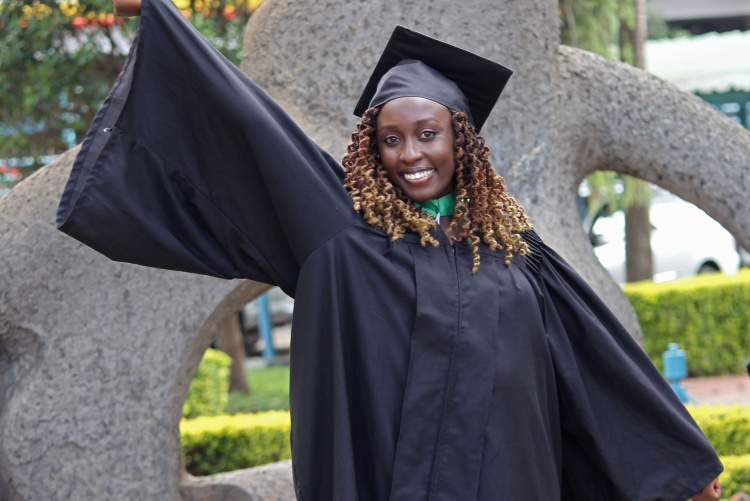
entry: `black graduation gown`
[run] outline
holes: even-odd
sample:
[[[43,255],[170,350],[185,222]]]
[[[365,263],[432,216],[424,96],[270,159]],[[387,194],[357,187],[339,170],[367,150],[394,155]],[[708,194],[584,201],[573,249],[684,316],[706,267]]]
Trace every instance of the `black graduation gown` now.
[[[296,299],[291,356],[291,395],[293,466],[298,499],[307,501],[426,500],[685,500],[718,475],[722,468],[716,454],[649,360],[589,287],[531,231],[525,234],[533,253],[505,266],[503,254],[483,248],[478,275],[471,276],[471,250],[461,242],[451,246],[440,229],[435,231],[440,247],[423,247],[414,233],[394,245],[382,231],[363,222],[342,186],[342,167],[312,142],[268,96],[201,38],[169,1],[146,0],[139,33],[124,70],[86,137],[61,201],[58,216],[59,229],[115,260],[227,278],[246,278],[278,285]]]

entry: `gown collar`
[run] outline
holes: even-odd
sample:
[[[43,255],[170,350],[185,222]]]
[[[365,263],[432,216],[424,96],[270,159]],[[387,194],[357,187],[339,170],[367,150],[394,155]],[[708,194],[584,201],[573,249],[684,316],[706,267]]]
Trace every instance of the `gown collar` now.
[[[437,218],[440,216],[452,216],[454,213],[456,202],[456,192],[455,188],[452,192],[442,197],[419,202],[414,202],[415,206]]]

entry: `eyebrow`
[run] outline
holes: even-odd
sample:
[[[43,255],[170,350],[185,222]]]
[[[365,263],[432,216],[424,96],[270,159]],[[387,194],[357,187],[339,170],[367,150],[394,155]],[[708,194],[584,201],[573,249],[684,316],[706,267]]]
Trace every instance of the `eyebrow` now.
[[[429,118],[420,119],[413,123],[416,125],[421,125],[425,123],[433,121],[435,122],[439,122],[441,121],[436,118],[432,117],[427,117]],[[386,124],[388,125],[383,125],[377,128],[380,129],[385,129],[389,130],[398,128],[398,124]]]

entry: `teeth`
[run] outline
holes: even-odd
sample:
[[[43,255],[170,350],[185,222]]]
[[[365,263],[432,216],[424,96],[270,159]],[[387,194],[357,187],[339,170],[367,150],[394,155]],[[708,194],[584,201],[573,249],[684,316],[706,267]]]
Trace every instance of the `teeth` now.
[[[430,175],[436,171],[432,169],[430,170],[417,172],[415,173],[405,173],[404,176],[407,180],[416,180],[424,178]]]

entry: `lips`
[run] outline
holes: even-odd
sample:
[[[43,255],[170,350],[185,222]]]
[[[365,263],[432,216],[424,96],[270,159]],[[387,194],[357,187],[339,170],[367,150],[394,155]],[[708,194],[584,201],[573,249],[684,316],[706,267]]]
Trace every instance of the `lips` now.
[[[417,171],[412,171],[403,173],[403,177],[408,181],[418,181],[426,178],[430,176],[436,172],[436,169],[432,168],[432,169],[421,170]]]

